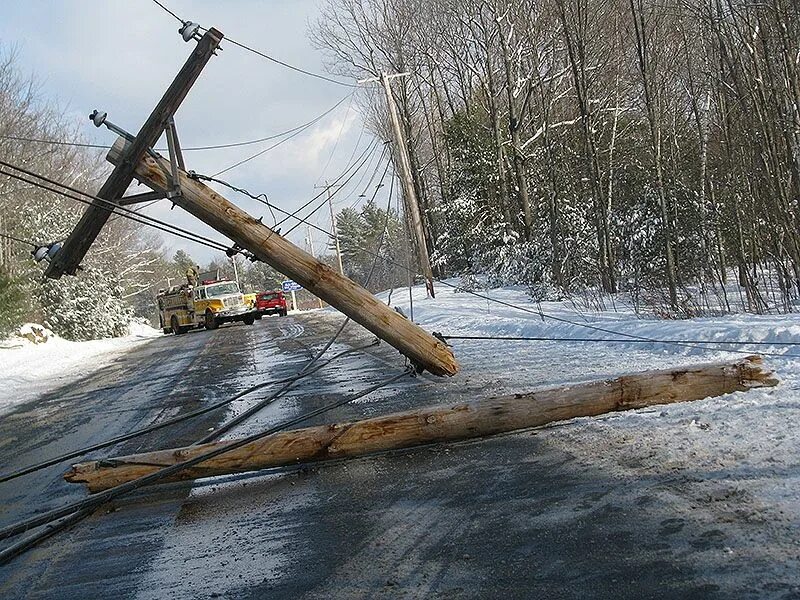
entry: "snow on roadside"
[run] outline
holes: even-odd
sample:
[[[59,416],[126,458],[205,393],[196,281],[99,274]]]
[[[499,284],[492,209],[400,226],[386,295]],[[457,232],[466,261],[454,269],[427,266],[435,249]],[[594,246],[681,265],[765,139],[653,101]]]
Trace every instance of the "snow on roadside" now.
[[[727,591],[758,587],[746,565],[759,561],[775,565],[776,577],[800,570],[800,499],[797,492],[800,481],[800,348],[780,345],[752,346],[728,346],[751,354],[765,353],[764,362],[780,379],[778,387],[756,389],[698,401],[609,414],[601,417],[576,419],[533,433],[586,466],[622,481],[643,481],[639,489],[616,488],[606,500],[613,505],[613,496],[637,493],[671,507],[675,521],[709,529],[702,535],[721,535],[721,548],[711,547],[701,555],[702,569],[710,576],[718,574]],[[423,288],[413,290],[414,320],[427,329],[447,335],[510,336],[601,339],[622,337],[582,326],[586,325],[658,340],[730,340],[800,342],[800,314],[766,316],[743,314],[676,321],[639,318],[631,309],[600,312],[579,311],[569,302],[532,302],[523,289],[506,288],[478,292],[483,295],[560,319],[541,317],[439,285],[436,299],[427,299]],[[529,391],[540,385],[550,385],[616,376],[624,373],[741,358],[742,354],[726,351],[721,347],[710,350],[684,345],[626,342],[451,341],[463,372],[487,373],[495,386],[486,393]],[[408,290],[393,290],[392,304],[410,314]],[[649,488],[650,480],[660,483]]]
[[[88,375],[105,366],[131,348],[163,334],[148,325],[137,322],[131,322],[128,336],[80,342],[72,342],[59,337],[40,325],[27,323],[21,327],[18,334],[0,342],[0,415],[6,413],[16,405],[36,399],[40,395]]]

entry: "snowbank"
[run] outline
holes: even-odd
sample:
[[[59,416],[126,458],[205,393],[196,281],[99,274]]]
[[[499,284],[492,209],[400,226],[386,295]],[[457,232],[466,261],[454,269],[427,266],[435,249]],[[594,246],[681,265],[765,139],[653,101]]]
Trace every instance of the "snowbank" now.
[[[643,480],[642,493],[670,507],[677,520],[724,531],[725,543],[722,549],[708,551],[708,572],[735,559],[743,566],[754,560],[785,566],[786,572],[797,572],[800,523],[800,436],[796,427],[800,417],[800,347],[776,345],[731,345],[728,351],[720,347],[705,349],[699,344],[680,345],[625,341],[619,343],[589,342],[451,340],[465,379],[482,377],[486,394],[529,391],[537,386],[611,377],[629,372],[740,358],[742,353],[765,354],[765,363],[780,379],[779,386],[686,403],[615,413],[596,418],[582,418],[535,432],[536,436],[595,471],[626,482]],[[479,294],[525,308],[529,313],[438,285],[436,299],[427,299],[423,288],[413,289],[414,319],[427,329],[447,335],[508,336],[605,339],[623,337],[615,332],[662,340],[773,341],[800,343],[800,314],[762,316],[745,314],[677,321],[638,318],[631,307],[618,304],[615,311],[588,312],[568,302],[532,302],[523,289],[480,290]],[[748,569],[734,569],[720,579],[733,588],[746,588]],[[410,315],[410,303],[407,290],[394,290],[391,303]],[[675,481],[644,490],[651,475],[654,481]],[[623,485],[609,496],[631,494]],[[379,295],[386,302],[389,293]]]
[[[88,375],[106,365],[132,347],[162,334],[148,325],[133,321],[129,326],[129,334],[125,337],[79,342],[73,342],[60,338],[48,329],[40,325],[29,323],[22,326],[16,335],[0,342],[0,416],[15,405],[32,400],[42,394]]]

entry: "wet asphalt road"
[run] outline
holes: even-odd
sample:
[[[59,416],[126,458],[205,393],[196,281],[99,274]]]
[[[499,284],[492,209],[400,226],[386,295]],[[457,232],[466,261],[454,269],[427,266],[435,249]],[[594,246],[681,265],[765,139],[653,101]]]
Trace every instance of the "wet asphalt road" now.
[[[628,477],[607,473],[548,442],[547,429],[446,446],[438,446],[307,468],[158,486],[114,502],[0,569],[0,598],[653,598],[798,598],[796,589],[761,578],[756,564],[746,586],[728,584],[737,565],[717,559],[725,544],[725,533],[678,515],[656,490],[681,489],[681,477],[639,473]],[[209,332],[159,338],[124,355],[108,369],[20,407],[0,421],[3,472],[227,398],[246,386],[295,373],[335,330],[340,318],[316,314],[301,317],[267,318],[252,327],[236,325]],[[403,369],[403,361],[392,348],[383,345],[325,368],[247,426],[247,433],[366,387]],[[409,379],[309,423],[355,418],[498,391],[498,375],[473,369],[448,381]],[[1,526],[86,495],[82,488],[62,482],[63,464],[0,486]],[[191,443],[228,416],[215,413],[96,454],[106,456]],[[344,333],[336,350],[370,341],[367,333],[354,326]]]

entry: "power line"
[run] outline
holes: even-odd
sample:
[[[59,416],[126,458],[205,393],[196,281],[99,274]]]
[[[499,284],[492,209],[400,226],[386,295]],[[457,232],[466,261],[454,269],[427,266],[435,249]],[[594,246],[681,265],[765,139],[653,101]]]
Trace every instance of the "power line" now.
[[[270,56],[258,50],[254,49],[231,38],[224,38],[230,43],[264,58],[274,63],[303,74],[345,87],[358,88],[356,84],[341,81],[319,74],[305,70]]]
[[[289,69],[308,76],[346,87],[357,88],[358,85],[341,81],[297,67],[286,62],[275,58],[263,52],[228,37],[225,37],[226,41],[245,50],[255,54],[269,61]],[[158,0],[152,1],[181,23],[185,25],[188,22],[182,19]],[[201,27],[200,30],[207,31],[207,29]]]
[[[329,197],[324,198],[320,204],[309,213],[308,213],[304,219],[298,218],[298,222],[286,232],[287,235],[303,223],[313,226],[317,229],[321,229],[320,227],[311,224],[308,220],[309,218],[323,208],[342,188],[345,185],[355,176],[355,171],[347,180],[332,192],[331,192]],[[389,164],[388,163],[381,179],[382,182],[388,168]],[[381,185],[376,187],[373,197],[374,198]],[[332,233],[328,233],[328,237],[333,237]],[[378,166],[381,163],[376,163],[376,171]],[[329,185],[325,190],[329,189]]]
[[[256,139],[238,142],[181,148],[182,152],[193,151],[201,151],[232,148],[252,145],[279,138],[305,128],[315,123],[321,118],[325,116],[331,112],[346,100],[352,96],[352,93],[343,98],[330,108],[320,115],[308,122],[301,124],[279,133]],[[72,141],[54,140],[11,135],[0,135],[0,139],[6,139],[17,141],[55,145],[101,149],[109,149],[113,146],[106,145],[76,142]],[[168,148],[155,148],[156,151],[168,151]]]
[[[262,439],[366,396],[403,378],[413,374],[413,369],[407,369],[400,373],[392,376],[356,394],[342,398],[287,420],[277,425],[255,434],[241,438],[203,453],[192,458],[166,467],[137,479],[132,480],[86,498],[40,514],[0,529],[0,539],[5,539],[80,511],[97,507],[115,498],[122,496],[146,485],[154,483],[179,473],[203,462],[232,451]],[[17,554],[9,556],[3,551],[0,555],[0,564],[4,563]]]
[[[179,17],[176,13],[171,10],[158,0],[153,0],[157,5],[169,14],[182,23],[185,23],[185,21]]]
[[[347,109],[343,118],[332,149],[330,154],[322,170],[314,184],[316,186],[324,175],[334,156],[339,144],[343,132],[352,108],[354,94],[351,94]],[[360,142],[361,135],[358,139],[354,148],[354,154]]]
[[[329,109],[307,123],[297,128],[292,134],[269,147],[258,152],[223,169],[213,174],[214,178],[256,158],[277,147],[295,137],[326,116],[334,110],[347,99],[352,97],[352,93],[343,98]]]
[[[324,229],[312,224],[297,216],[297,214],[325,194],[325,190],[313,197],[296,210],[291,213],[275,205],[271,206],[286,216],[275,224],[275,229],[291,218],[295,218],[300,222],[305,223],[322,231],[327,233]],[[373,140],[356,160],[356,162],[361,161],[357,168],[348,178],[345,182],[346,183],[358,172],[371,157],[377,146],[377,140]],[[237,188],[231,184],[223,180],[217,179],[216,176],[209,176],[195,173],[191,173],[191,177],[198,180],[215,182],[239,192],[242,188]],[[334,180],[334,184],[345,177],[347,172],[355,166],[351,164]],[[254,197],[248,191],[247,196]],[[332,194],[336,194],[335,190]]]
[[[465,340],[490,340],[513,341],[546,341],[569,342],[604,342],[639,343],[653,343],[649,340],[641,339],[632,340],[624,339],[582,338],[557,338],[542,336],[503,336],[459,335],[442,335],[444,339]],[[672,344],[678,343],[685,344],[714,344],[768,346],[800,346],[800,342],[770,341],[732,340],[673,340],[657,339],[657,343]]]
[[[42,245],[34,242],[22,239],[9,234],[4,233],[0,233],[0,237],[2,237],[24,244],[32,246],[36,249]]]
[[[697,344],[752,346],[800,346],[798,342],[732,340],[730,341],[702,340],[629,339],[599,338],[560,338],[544,336],[491,336],[469,335],[441,335],[444,340],[489,341],[520,341],[582,343],[642,343],[664,345],[679,345],[703,350],[731,352],[745,354],[757,353],[772,357],[787,358],[800,358],[800,355],[759,352],[737,349],[702,347]]]
[[[101,207],[110,212],[139,223],[206,246],[224,252],[229,250],[228,246],[220,242],[149,216],[140,214],[107,200],[98,197],[81,190],[26,169],[7,162],[0,159],[0,164],[7,167],[58,187],[54,188],[43,184],[39,181],[31,180],[11,172],[0,170],[0,174],[10,177],[34,186],[72,199],[85,204],[90,205],[95,201],[99,202]],[[73,193],[62,191],[66,189]]]
[[[6,139],[14,141],[20,141],[25,142],[46,144],[51,145],[77,147],[103,149],[110,149],[112,146],[87,143],[74,142],[57,140],[50,140],[20,136],[8,135],[0,135],[0,139]]]

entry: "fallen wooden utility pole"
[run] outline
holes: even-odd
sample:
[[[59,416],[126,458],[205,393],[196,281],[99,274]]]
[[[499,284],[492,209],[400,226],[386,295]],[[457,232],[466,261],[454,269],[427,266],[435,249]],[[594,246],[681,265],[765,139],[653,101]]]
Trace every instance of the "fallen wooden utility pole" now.
[[[201,182],[191,177],[182,169],[176,169],[181,194],[170,199],[173,203],[195,216],[283,274],[287,276],[379,337],[396,348],[416,365],[436,375],[449,376],[458,372],[458,365],[451,351],[445,343],[428,333],[376,298],[365,289],[299,248]],[[167,159],[145,155],[135,167],[135,178],[156,191],[167,191],[170,187],[169,175],[171,166]],[[107,155],[107,160],[116,165],[126,156],[128,143],[124,138],[119,138]]]
[[[428,407],[355,422],[318,426],[281,432],[241,447],[185,470],[173,479],[191,479],[257,470],[300,463],[361,456],[372,453],[433,443],[462,440],[543,425],[551,422],[649,406],[696,400],[759,387],[772,386],[778,384],[770,371],[763,368],[760,357],[752,356],[735,362],[707,364],[671,370],[651,371],[611,379],[463,403]],[[78,464],[65,474],[66,481],[85,484],[93,492],[107,489],[157,471],[161,468],[185,461],[233,442],[218,442],[207,444],[152,452]]]

